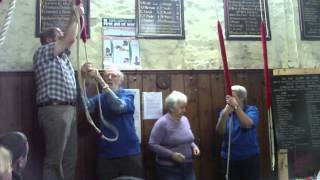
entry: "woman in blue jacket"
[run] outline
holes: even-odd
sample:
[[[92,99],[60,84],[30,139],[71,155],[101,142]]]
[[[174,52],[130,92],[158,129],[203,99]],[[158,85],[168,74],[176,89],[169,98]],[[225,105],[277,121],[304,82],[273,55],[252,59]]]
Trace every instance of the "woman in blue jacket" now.
[[[222,146],[221,152],[221,156],[225,163],[223,164],[227,164],[226,161],[228,157],[228,151],[229,131],[231,131],[231,140],[229,172],[229,180],[259,180],[259,146],[257,140],[257,134],[256,129],[258,125],[259,119],[259,112],[257,108],[258,107],[247,105],[247,91],[244,87],[239,85],[234,85],[236,86],[232,86],[232,92],[233,96],[227,95],[226,98],[226,104],[225,108],[221,111],[218,122],[216,126],[216,129],[218,133],[224,136]],[[230,127],[230,123],[232,124]]]

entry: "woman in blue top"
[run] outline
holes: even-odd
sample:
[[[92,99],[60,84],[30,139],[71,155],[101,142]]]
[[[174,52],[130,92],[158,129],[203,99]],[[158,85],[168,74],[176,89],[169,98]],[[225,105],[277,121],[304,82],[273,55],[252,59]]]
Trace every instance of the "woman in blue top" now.
[[[251,106],[246,104],[247,98],[247,90],[242,86],[236,85],[232,87],[232,92],[233,96],[226,95],[226,104],[225,108],[221,111],[218,122],[216,126],[216,129],[219,134],[224,135],[222,147],[221,152],[221,156],[225,163],[228,157],[228,136],[230,130],[231,132],[231,144],[229,172],[229,180],[259,180],[259,146],[257,141],[257,137],[256,130],[259,120],[259,114],[258,110],[255,106]],[[232,129],[229,128],[230,120],[232,123]]]

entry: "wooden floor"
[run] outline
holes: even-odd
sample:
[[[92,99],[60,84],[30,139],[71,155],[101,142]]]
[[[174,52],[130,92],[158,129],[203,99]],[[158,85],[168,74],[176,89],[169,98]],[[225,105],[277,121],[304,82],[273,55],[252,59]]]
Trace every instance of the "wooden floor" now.
[[[173,90],[183,91],[189,97],[186,116],[189,118],[197,143],[201,150],[201,157],[194,161],[197,176],[199,180],[224,180],[221,165],[220,153],[221,138],[215,133],[215,126],[217,122],[218,113],[224,105],[224,84],[223,71],[218,70],[214,71],[198,71],[188,70],[184,71],[126,71],[124,86],[130,88],[139,88],[142,92],[159,91],[163,92],[163,99]],[[44,151],[43,136],[37,121],[37,112],[35,104],[35,88],[33,72],[0,72],[0,134],[18,129],[26,134],[30,141],[30,154],[28,164],[24,174],[26,180],[40,180]],[[261,152],[261,178],[267,180],[272,179],[276,179],[276,174],[270,171],[268,135],[266,112],[264,105],[263,70],[231,70],[233,84],[240,84],[245,86],[248,90],[249,104],[255,105],[259,108],[261,116],[258,131],[258,136]],[[97,141],[96,135],[91,128],[85,121],[83,112],[79,112],[78,132],[79,136],[77,172],[76,180],[95,180],[96,145]],[[147,148],[147,143],[150,132],[156,120],[142,121],[142,147],[146,179],[154,179],[154,156]],[[160,77],[169,78],[171,84],[168,89],[159,89],[157,85],[157,81]]]

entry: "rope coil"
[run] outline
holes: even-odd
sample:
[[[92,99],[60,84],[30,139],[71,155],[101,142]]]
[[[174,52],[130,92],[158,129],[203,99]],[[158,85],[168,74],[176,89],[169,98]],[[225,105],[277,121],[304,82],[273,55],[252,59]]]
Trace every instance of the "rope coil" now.
[[[77,46],[76,51],[77,57],[76,55],[77,63],[77,67],[79,87],[80,87],[81,99],[84,106],[85,112],[86,117],[88,122],[100,136],[103,139],[110,142],[114,142],[118,140],[119,134],[117,128],[107,121],[105,119],[102,112],[101,103],[101,97],[98,98],[99,113],[100,119],[103,125],[110,129],[115,135],[115,137],[113,138],[106,137],[101,130],[97,127],[92,118],[89,112],[88,108],[87,103],[86,104],[88,98],[86,92],[85,84],[85,80],[82,77],[80,63],[80,41],[81,35],[84,29],[84,26],[81,27],[80,16],[76,10],[74,9],[78,25],[79,25],[79,30],[77,36]],[[85,48],[85,52],[86,62],[88,62],[88,58],[86,48],[86,44],[84,43]],[[96,89],[98,94],[100,94],[99,87],[98,89],[98,84],[96,84]],[[84,24],[85,23],[81,24],[84,25]]]
[[[3,23],[1,28],[0,29],[0,46],[2,46],[6,37],[7,31],[8,33],[9,25],[11,24],[12,20],[12,16],[15,8],[16,0],[11,0],[9,4],[9,8],[8,9]],[[0,0],[0,4],[1,2],[1,0]]]

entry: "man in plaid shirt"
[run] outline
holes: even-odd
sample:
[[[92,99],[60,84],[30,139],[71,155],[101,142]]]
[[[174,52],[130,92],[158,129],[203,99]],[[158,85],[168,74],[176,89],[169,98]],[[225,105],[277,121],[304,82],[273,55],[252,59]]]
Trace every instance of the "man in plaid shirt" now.
[[[37,49],[33,58],[33,67],[35,75],[37,90],[38,119],[45,136],[46,153],[44,162],[43,175],[43,180],[73,180],[74,178],[75,168],[77,156],[77,142],[76,119],[76,99],[77,95],[76,86],[76,82],[72,65],[69,58],[70,53],[69,49],[75,40],[78,27],[75,12],[70,16],[70,21],[65,33],[58,28],[52,28],[45,31],[41,34],[40,39],[42,46]],[[82,4],[75,9],[81,16],[84,12]]]

